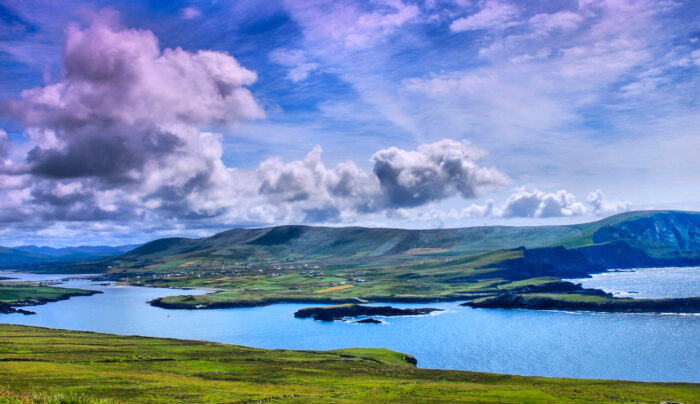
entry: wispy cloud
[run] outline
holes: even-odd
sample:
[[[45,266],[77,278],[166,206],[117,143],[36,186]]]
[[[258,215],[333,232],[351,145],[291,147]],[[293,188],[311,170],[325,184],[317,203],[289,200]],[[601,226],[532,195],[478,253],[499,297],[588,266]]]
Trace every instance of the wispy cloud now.
[[[483,7],[471,15],[454,20],[450,25],[450,29],[455,32],[460,32],[464,31],[488,29],[502,29],[519,24],[518,17],[519,11],[516,6],[495,0],[488,0],[483,3]]]
[[[196,7],[190,6],[191,7],[187,7],[180,9],[180,15],[183,19],[188,20],[196,19],[202,16],[202,14],[200,10]]]
[[[289,69],[286,77],[295,83],[306,79],[312,71],[317,70],[320,64],[309,61],[304,51],[297,49],[291,49],[277,48],[270,53],[270,60],[275,63],[279,64]]]

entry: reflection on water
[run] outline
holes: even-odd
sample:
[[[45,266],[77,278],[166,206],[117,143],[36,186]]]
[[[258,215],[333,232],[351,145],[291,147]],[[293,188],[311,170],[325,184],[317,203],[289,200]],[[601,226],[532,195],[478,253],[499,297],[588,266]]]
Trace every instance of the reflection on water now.
[[[252,308],[204,310],[168,310],[147,306],[146,300],[167,295],[203,293],[198,291],[98,285],[88,280],[69,280],[62,286],[101,290],[105,293],[29,308],[39,314],[32,316],[13,314],[0,316],[0,322],[112,333],[206,340],[266,348],[305,349],[332,349],[346,347],[383,347],[416,355],[420,367],[458,369],[527,375],[660,381],[679,381],[700,382],[700,316],[604,314],[471,309],[454,303],[416,304],[394,304],[398,307],[437,307],[447,310],[437,315],[383,319],[386,324],[325,323],[293,318],[293,313],[305,304],[283,304]]]

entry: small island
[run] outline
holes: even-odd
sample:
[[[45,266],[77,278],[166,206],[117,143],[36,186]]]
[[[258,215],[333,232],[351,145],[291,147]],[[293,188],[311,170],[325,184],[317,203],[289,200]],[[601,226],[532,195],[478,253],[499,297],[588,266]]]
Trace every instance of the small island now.
[[[438,311],[442,311],[442,309],[432,308],[410,308],[404,309],[387,306],[367,306],[356,304],[343,304],[341,305],[303,308],[294,313],[294,317],[299,318],[312,318],[318,321],[333,321],[352,317],[369,316],[402,316],[423,315]],[[364,323],[377,322],[379,320],[370,319],[374,321],[364,321]]]
[[[361,320],[353,321],[353,323],[364,324],[380,324],[384,323],[380,320],[377,320],[373,318],[367,318]]]

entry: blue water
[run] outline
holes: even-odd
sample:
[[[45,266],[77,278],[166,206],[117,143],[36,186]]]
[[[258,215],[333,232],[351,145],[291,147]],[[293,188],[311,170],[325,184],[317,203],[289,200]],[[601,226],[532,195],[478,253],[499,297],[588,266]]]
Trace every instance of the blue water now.
[[[383,347],[415,355],[420,367],[467,370],[528,375],[656,381],[677,381],[700,382],[700,315],[636,315],[472,309],[453,303],[419,304],[393,304],[400,307],[436,307],[446,309],[441,314],[416,317],[385,318],[385,324],[322,323],[309,319],[295,319],[292,314],[305,304],[284,304],[252,308],[204,310],[193,311],[159,309],[146,304],[146,300],[167,295],[202,292],[167,289],[96,285],[88,280],[68,280],[62,286],[101,290],[103,294],[67,300],[28,308],[39,313],[30,317],[18,314],[0,315],[0,322],[131,335],[140,335],[205,340],[265,348],[306,349],[331,349],[347,347]]]
[[[569,279],[570,282],[581,283],[583,287],[601,289],[618,297],[643,298],[675,298],[700,296],[700,267],[670,267],[666,268],[647,268],[628,270],[613,270],[599,274],[594,274],[591,278]]]

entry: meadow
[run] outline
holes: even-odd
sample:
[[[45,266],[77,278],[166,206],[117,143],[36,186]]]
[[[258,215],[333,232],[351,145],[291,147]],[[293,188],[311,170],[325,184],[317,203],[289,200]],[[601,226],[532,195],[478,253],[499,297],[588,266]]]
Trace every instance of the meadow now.
[[[44,402],[48,403],[135,402],[241,402],[483,402],[524,403],[626,402],[651,403],[670,401],[691,403],[700,401],[700,385],[683,383],[641,383],[637,382],[528,377],[459,371],[420,369],[410,363],[411,357],[384,349],[347,349],[328,351],[267,350],[196,341],[123,336],[0,324],[0,403]]]

